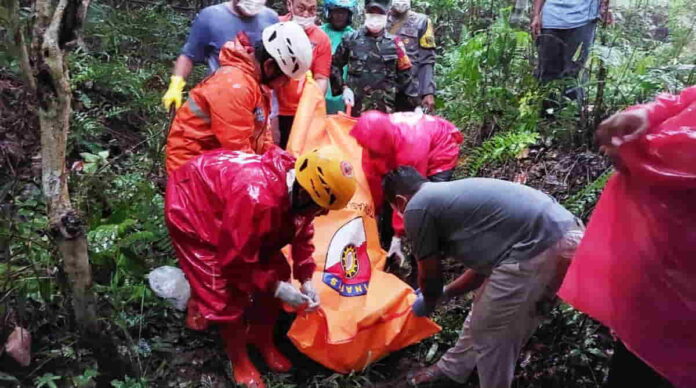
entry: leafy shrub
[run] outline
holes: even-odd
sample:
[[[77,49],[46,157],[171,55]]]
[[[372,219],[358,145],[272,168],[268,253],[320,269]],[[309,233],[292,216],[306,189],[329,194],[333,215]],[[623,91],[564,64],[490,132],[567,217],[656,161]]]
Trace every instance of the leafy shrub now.
[[[581,218],[586,218],[589,214],[606,184],[613,173],[613,169],[611,167],[595,180],[583,188],[563,203],[564,207],[577,216]]]
[[[527,32],[515,30],[507,23],[507,11],[504,11],[487,30],[471,31],[465,30],[460,47],[455,48],[444,56],[442,66],[438,66],[438,72],[442,74],[440,84],[445,86],[441,88],[439,100],[442,101],[442,113],[462,128],[468,140],[475,144],[490,136],[497,130],[508,130],[518,128],[520,114],[527,114],[519,108],[535,105],[538,86],[533,76],[533,70],[529,60],[532,51],[532,44],[530,36]],[[530,117],[536,120],[537,113],[533,113]]]
[[[528,146],[535,143],[539,137],[538,132],[524,131],[519,131],[507,132],[496,135],[482,143],[479,147],[475,148],[471,153],[468,165],[468,172],[470,176],[476,176],[481,168],[489,164],[495,163],[500,164],[518,157]]]

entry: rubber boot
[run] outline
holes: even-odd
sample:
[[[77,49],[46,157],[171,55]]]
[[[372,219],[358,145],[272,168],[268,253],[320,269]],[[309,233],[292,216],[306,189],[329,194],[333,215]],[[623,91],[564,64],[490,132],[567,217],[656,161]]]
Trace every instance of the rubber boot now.
[[[292,368],[292,364],[277,348],[273,341],[274,324],[254,324],[249,326],[250,339],[260,352],[262,355],[267,365],[272,371],[282,373],[288,372]]]
[[[265,388],[265,384],[259,372],[248,357],[245,325],[241,324],[226,324],[220,326],[220,332],[225,348],[228,357],[232,365],[233,376],[236,384],[252,388]]]

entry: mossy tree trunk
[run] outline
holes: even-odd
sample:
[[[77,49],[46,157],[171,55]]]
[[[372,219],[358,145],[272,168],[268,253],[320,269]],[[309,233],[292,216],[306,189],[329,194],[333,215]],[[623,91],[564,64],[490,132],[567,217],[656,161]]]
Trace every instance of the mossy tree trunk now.
[[[41,139],[42,187],[47,205],[50,232],[59,250],[71,293],[75,322],[83,332],[97,333],[96,300],[92,287],[92,276],[88,253],[84,224],[80,216],[72,207],[68,189],[68,173],[66,167],[66,145],[70,123],[72,98],[68,68],[66,60],[68,50],[78,42],[89,0],[33,0],[34,15],[28,54],[30,74],[24,75],[32,80],[38,107]]]

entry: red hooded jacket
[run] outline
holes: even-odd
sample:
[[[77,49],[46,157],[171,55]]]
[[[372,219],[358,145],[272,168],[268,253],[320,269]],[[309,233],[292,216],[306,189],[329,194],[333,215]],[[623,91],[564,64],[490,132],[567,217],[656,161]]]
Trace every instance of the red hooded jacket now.
[[[609,326],[632,352],[679,388],[696,387],[696,247],[696,86],[691,86],[677,95],[660,94],[655,101],[627,109],[644,118],[643,130],[628,136],[634,138],[617,147],[622,166],[608,181],[590,219],[587,230],[564,280],[558,295],[574,307]]]
[[[362,114],[351,133],[363,148],[363,168],[369,185],[375,208],[379,211],[383,202],[381,180],[385,174],[401,165],[411,166],[427,177],[452,169],[456,166],[463,137],[457,128],[450,122],[439,117],[408,112],[391,114],[374,111],[370,111]],[[393,221],[395,231],[398,236],[403,235],[403,220],[395,212]]]
[[[295,158],[276,147],[272,148],[262,156],[225,150],[212,151],[194,159],[171,173],[166,190],[165,215],[170,234],[180,265],[191,285],[192,295],[189,303],[187,324],[194,329],[205,329],[209,322],[233,322],[240,318],[253,293],[273,293],[276,282],[290,279],[291,269],[280,248],[292,243],[293,276],[302,282],[311,278],[315,268],[313,257],[313,217],[294,215],[291,210],[287,173],[294,167]]]

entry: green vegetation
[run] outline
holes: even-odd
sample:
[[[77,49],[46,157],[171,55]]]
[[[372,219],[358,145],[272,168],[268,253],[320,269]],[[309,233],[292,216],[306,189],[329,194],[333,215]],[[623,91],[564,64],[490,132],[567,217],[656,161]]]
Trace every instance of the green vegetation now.
[[[69,59],[74,101],[68,156],[73,203],[85,218],[100,318],[113,343],[103,345],[117,358],[110,360],[82,345],[72,322],[63,274],[50,234],[37,166],[32,167],[32,157],[37,154],[36,109],[21,89],[19,65],[4,39],[0,43],[0,106],[4,108],[0,131],[1,168],[8,172],[0,177],[0,316],[3,322],[24,324],[34,335],[32,367],[21,368],[5,358],[0,359],[0,381],[15,386],[64,387],[224,386],[229,367],[219,345],[211,335],[195,333],[184,328],[182,314],[170,308],[150,291],[144,276],[153,267],[176,263],[162,214],[164,185],[163,149],[170,118],[160,106],[172,63],[184,41],[193,13],[180,10],[199,6],[199,1],[156,2],[92,0],[82,46],[73,51]],[[439,38],[438,112],[458,125],[466,138],[458,176],[492,176],[523,181],[552,193],[577,215],[586,219],[611,173],[608,162],[596,154],[591,137],[597,123],[612,112],[648,99],[660,91],[675,91],[696,81],[696,35],[692,21],[696,19],[696,11],[689,0],[672,1],[669,6],[628,0],[616,11],[617,25],[600,31],[588,65],[588,75],[579,81],[588,97],[580,104],[560,99],[551,119],[543,119],[539,113],[545,96],[561,94],[562,82],[541,87],[533,77],[535,46],[527,31],[510,25],[511,3],[491,0],[414,1],[414,7],[426,10],[435,22]],[[522,353],[517,374],[518,387],[558,386],[571,387],[599,387],[605,375],[611,340],[605,328],[566,305],[556,308]],[[392,379],[400,372],[435,360],[455,342],[469,304],[450,302],[434,317],[444,330],[419,344],[397,353],[363,371],[345,376],[332,373],[297,353],[288,342],[283,345],[298,366],[293,374],[269,375],[269,387],[362,387]],[[32,9],[23,7],[17,22],[28,23]],[[0,27],[0,36],[11,38],[10,31]],[[456,275],[458,268],[451,262],[449,277]],[[0,334],[6,337],[8,329],[0,323]],[[205,70],[198,68],[195,79],[201,79]]]

